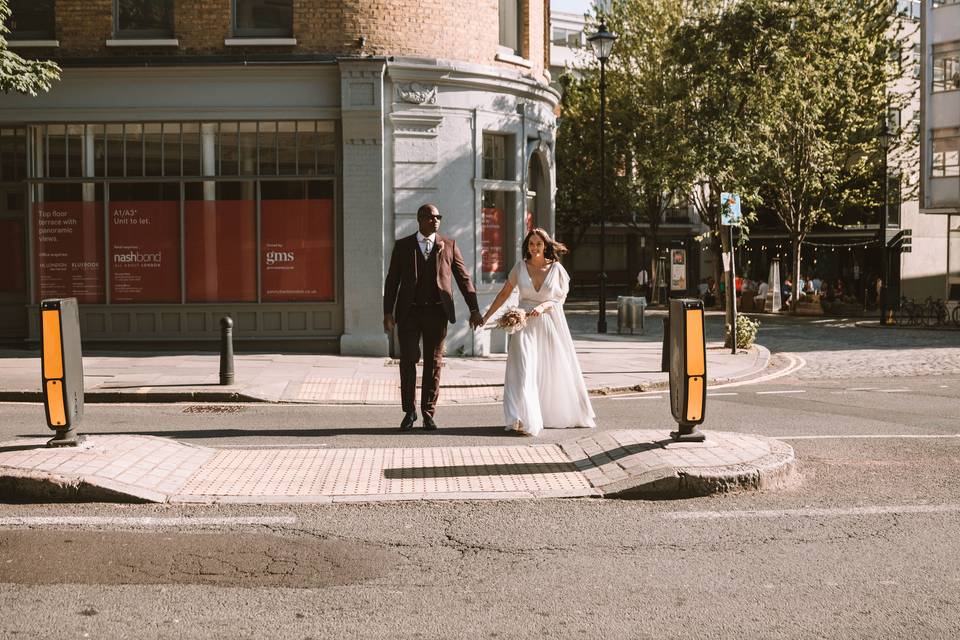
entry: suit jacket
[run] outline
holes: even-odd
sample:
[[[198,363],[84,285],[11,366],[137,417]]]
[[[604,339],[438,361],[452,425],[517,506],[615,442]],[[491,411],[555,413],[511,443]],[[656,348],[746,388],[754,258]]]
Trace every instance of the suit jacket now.
[[[402,322],[409,312],[414,302],[417,278],[422,277],[436,278],[442,304],[449,322],[454,323],[456,319],[451,281],[455,280],[460,291],[471,312],[480,312],[475,289],[460,252],[454,240],[438,235],[432,251],[436,258],[433,269],[428,263],[427,268],[431,273],[418,273],[417,254],[420,250],[416,234],[395,241],[385,285],[383,308],[385,314],[394,313],[397,322]]]

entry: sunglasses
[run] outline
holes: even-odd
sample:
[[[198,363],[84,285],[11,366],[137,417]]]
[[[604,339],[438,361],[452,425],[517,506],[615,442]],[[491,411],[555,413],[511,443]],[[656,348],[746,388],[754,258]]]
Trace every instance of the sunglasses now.
[[[421,216],[423,220],[424,219],[429,219],[442,220],[443,216],[441,214],[437,214],[435,215],[429,215]]]

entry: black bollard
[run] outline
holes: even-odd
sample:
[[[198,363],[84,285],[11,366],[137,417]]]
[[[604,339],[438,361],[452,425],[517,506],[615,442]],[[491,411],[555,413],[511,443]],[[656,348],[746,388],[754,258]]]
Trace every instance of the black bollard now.
[[[230,317],[226,316],[220,319],[221,331],[220,360],[220,369],[219,376],[221,385],[228,385],[233,384],[234,380],[233,346],[232,341],[232,332],[233,322]]]
[[[663,337],[661,363],[661,372],[670,372],[670,317],[669,312],[663,319]]]

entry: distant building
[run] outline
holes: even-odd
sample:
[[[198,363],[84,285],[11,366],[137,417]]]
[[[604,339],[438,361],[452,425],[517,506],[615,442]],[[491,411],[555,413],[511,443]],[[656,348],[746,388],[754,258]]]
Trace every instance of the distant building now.
[[[222,0],[215,2],[116,0],[11,0],[10,47],[23,56],[56,59],[65,71],[49,93],[35,97],[0,95],[0,340],[37,341],[37,302],[46,297],[77,296],[85,345],[108,342],[128,346],[208,343],[217,338],[220,316],[233,316],[237,341],[267,349],[276,346],[386,356],[390,344],[382,329],[382,282],[395,239],[415,232],[417,207],[435,201],[444,216],[442,232],[456,240],[484,303],[492,299],[517,256],[518,239],[530,223],[553,229],[553,154],[557,92],[549,86],[548,0]],[[465,305],[458,301],[458,321],[447,338],[450,353],[484,352],[488,333],[469,330]]]
[[[960,301],[960,0],[924,0],[922,4],[922,36],[920,44],[921,78],[920,103],[920,131],[921,153],[920,188],[921,212],[927,215],[930,225],[938,229],[941,235],[939,250],[931,258],[930,270],[936,274],[933,290],[935,296]]]

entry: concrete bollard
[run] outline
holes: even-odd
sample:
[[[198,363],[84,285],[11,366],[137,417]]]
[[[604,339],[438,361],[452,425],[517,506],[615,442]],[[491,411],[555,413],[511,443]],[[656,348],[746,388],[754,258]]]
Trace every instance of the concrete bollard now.
[[[234,368],[233,355],[232,332],[233,322],[230,317],[226,316],[220,319],[221,331],[220,358],[220,367],[219,376],[221,385],[229,385],[234,383]]]

